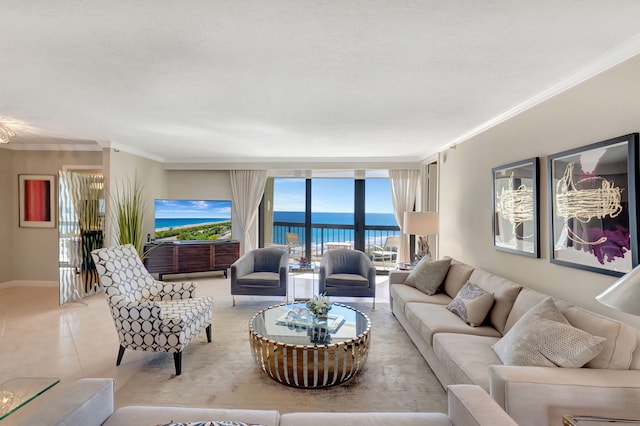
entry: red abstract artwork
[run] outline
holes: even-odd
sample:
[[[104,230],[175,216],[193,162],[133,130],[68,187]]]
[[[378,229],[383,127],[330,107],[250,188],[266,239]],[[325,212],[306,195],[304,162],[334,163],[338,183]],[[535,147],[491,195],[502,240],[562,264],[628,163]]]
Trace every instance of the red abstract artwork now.
[[[25,218],[26,221],[51,221],[51,215],[50,199],[51,195],[51,184],[50,180],[24,180],[24,188],[25,200],[24,198]]]

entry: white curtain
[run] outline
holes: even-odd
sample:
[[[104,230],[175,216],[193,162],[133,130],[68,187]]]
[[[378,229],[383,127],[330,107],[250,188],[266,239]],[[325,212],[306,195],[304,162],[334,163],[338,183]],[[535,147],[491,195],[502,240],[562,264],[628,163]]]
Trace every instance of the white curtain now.
[[[401,234],[400,245],[398,255],[398,262],[410,262],[409,236],[404,233],[404,211],[412,211],[415,203],[417,187],[420,177],[420,170],[389,170],[389,174],[391,187],[391,192],[395,218],[401,229]]]
[[[258,213],[258,209],[264,190],[267,177],[267,172],[264,170],[230,170],[233,207],[237,220],[234,225],[238,225],[242,233],[242,237],[240,241],[240,253],[241,255],[257,247],[257,243],[255,240],[255,235],[251,235],[251,230],[256,221]]]

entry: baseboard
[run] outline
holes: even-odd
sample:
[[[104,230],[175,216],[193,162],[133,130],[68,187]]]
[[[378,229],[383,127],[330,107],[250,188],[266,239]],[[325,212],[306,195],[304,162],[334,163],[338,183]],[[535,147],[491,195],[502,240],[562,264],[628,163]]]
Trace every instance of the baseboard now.
[[[57,288],[60,284],[56,281],[45,281],[23,280],[14,280],[0,283],[0,288],[19,287],[53,287]]]

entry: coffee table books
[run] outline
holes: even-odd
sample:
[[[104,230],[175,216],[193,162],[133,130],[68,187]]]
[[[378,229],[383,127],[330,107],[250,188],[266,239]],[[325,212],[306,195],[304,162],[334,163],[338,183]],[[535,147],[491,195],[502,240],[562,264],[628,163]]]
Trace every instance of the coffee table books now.
[[[315,328],[325,328],[331,333],[335,333],[344,322],[344,316],[340,315],[329,314],[326,320],[319,321],[314,317],[302,317],[291,315],[292,310],[288,312],[284,312],[276,321],[277,324],[288,327]]]

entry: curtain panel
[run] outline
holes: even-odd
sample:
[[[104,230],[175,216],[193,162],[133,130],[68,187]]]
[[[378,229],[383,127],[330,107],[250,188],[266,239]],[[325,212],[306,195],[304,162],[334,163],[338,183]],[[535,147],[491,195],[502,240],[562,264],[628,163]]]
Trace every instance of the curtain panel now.
[[[231,170],[230,175],[232,193],[233,209],[237,219],[234,227],[238,225],[242,234],[240,241],[240,253],[241,255],[257,247],[257,241],[250,231],[256,222],[260,202],[263,195],[267,176],[266,170]]]
[[[420,177],[420,170],[389,170],[389,174],[391,187],[391,192],[395,218],[401,229],[400,245],[398,255],[398,262],[410,262],[409,237],[404,231],[404,211],[413,211],[416,198],[417,187]]]

